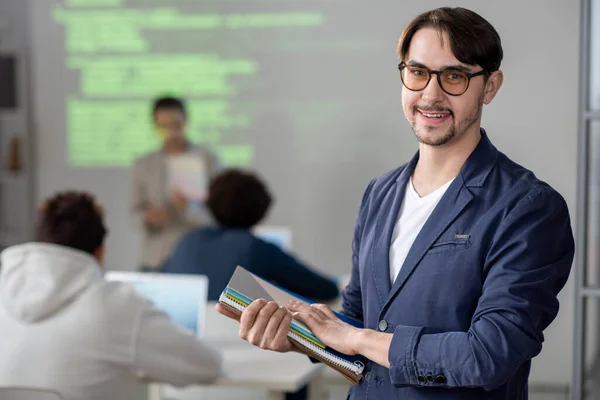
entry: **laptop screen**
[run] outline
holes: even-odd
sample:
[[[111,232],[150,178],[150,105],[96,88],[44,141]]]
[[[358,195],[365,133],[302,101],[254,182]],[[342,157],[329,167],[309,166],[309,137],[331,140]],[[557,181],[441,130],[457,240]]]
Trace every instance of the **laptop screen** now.
[[[171,275],[157,273],[115,272],[110,271],[105,274],[105,279],[109,281],[118,281],[125,282],[133,286],[140,295],[147,298],[160,310],[164,312],[178,325],[192,332],[198,337],[203,336],[206,313],[208,280],[205,276],[193,275]]]

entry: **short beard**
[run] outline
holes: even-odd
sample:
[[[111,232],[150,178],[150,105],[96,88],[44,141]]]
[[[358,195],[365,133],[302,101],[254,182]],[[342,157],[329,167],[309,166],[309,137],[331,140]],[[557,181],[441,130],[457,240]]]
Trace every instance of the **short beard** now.
[[[437,138],[433,138],[433,140],[429,140],[426,138],[421,136],[417,131],[414,124],[412,124],[412,128],[416,138],[419,143],[425,144],[431,146],[438,147],[444,145],[452,140],[456,135],[456,128],[454,123],[443,136]]]
[[[418,133],[414,122],[411,126],[418,142],[424,144],[435,147],[443,146],[448,143],[458,135],[462,135],[478,121],[481,117],[483,105],[483,93],[478,102],[479,104],[478,108],[457,124],[453,120],[453,123],[446,133],[440,137],[429,140]],[[415,112],[418,112],[415,108]]]

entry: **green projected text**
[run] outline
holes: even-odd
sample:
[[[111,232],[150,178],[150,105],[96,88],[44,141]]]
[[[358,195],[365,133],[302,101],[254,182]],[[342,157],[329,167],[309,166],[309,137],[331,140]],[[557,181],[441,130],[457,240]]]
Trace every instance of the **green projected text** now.
[[[194,12],[177,8],[191,2],[163,1],[166,6],[145,7],[142,1],[139,8],[128,8],[124,0],[64,0],[63,5],[52,8],[52,18],[64,28],[65,40],[66,66],[78,80],[77,89],[69,94],[66,106],[67,114],[69,163],[73,166],[129,166],[135,158],[159,147],[159,139],[153,128],[150,113],[151,99],[164,94],[172,94],[186,98],[189,113],[188,136],[193,142],[205,144],[216,150],[224,164],[246,166],[254,162],[255,152],[248,133],[261,107],[260,102],[248,94],[260,87],[269,77],[263,74],[259,55],[254,54],[258,45],[266,44],[273,51],[295,47],[290,39],[326,23],[322,13],[309,10],[281,10],[269,12],[232,12],[219,2],[209,3],[199,2],[195,8],[204,12]]]
[[[148,55],[131,56],[71,57],[67,67],[81,71],[81,91],[84,96],[95,97],[109,96],[118,98],[143,96],[146,98],[154,96],[158,93],[172,92],[184,93],[188,96],[217,96],[230,97],[236,94],[236,88],[229,78],[235,75],[254,75],[258,69],[255,62],[248,60],[222,60],[217,56],[188,54],[171,56],[167,55],[152,54]]]

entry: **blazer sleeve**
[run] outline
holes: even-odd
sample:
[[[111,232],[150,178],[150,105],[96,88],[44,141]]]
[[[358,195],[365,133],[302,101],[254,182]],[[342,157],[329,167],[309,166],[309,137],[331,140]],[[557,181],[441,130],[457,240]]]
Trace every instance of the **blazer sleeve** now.
[[[574,255],[574,243],[567,206],[563,198],[552,189],[528,193],[501,221],[485,258],[484,270],[487,275],[469,330],[465,332],[432,333],[427,327],[397,326],[394,331],[389,353],[391,382],[396,386],[481,387],[487,391],[501,386],[524,363],[536,356],[542,349],[543,331],[556,317],[559,307],[557,295],[567,281]],[[434,382],[427,382],[426,376],[435,376]]]
[[[366,214],[368,199],[375,181],[376,180],[372,180],[367,187],[363,195],[355,223],[352,244],[352,265],[351,276],[348,284],[342,293],[342,313],[359,321],[363,321],[362,299],[360,282],[359,267],[359,255],[363,221]]]

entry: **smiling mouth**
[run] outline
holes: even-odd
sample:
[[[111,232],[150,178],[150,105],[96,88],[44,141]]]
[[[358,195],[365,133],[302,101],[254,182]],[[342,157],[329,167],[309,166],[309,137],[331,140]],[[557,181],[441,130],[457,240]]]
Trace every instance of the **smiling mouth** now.
[[[433,111],[416,109],[419,113],[428,118],[432,118],[439,119],[447,117],[453,114],[449,111],[441,111],[435,110]]]

